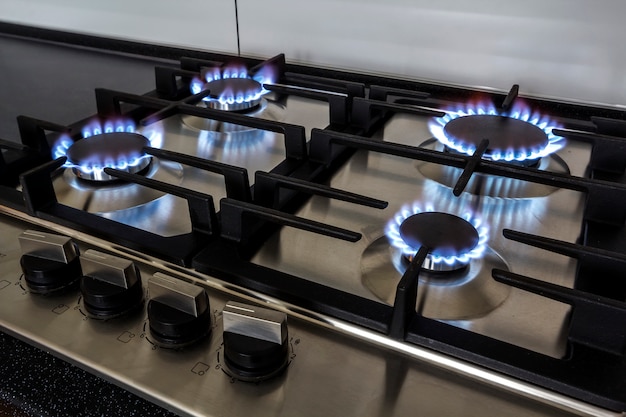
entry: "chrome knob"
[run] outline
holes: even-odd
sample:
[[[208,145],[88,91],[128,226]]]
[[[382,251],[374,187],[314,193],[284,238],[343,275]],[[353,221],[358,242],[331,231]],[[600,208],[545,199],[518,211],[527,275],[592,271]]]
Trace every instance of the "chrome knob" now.
[[[84,307],[90,316],[98,318],[112,318],[125,313],[141,305],[143,294],[141,283],[140,272],[133,262],[129,260],[94,250],[88,250],[80,256],[83,274],[81,281],[81,289]]]
[[[289,355],[287,317],[284,313],[269,309],[231,301],[227,303],[223,311],[224,341],[224,358],[228,369],[235,377],[245,380],[256,381],[266,379],[278,374],[286,367]]]
[[[34,293],[47,294],[62,291],[73,286],[82,275],[80,262],[78,256],[78,248],[69,237],[32,230],[26,230],[18,238],[23,255],[20,262],[26,284],[30,291]]]
[[[164,347],[176,348],[186,346],[208,335],[211,329],[211,319],[208,296],[204,288],[180,280],[161,273],[156,273],[148,280],[148,287],[150,298],[148,305],[148,314],[150,334],[156,343]]]

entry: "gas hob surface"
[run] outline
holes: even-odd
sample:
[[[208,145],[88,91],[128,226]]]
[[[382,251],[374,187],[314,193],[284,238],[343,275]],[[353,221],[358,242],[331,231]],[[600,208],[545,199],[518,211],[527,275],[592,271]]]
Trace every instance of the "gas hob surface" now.
[[[559,415],[618,415],[625,410],[624,335],[619,323],[626,311],[622,248],[626,193],[621,142],[626,135],[625,114],[617,109],[562,103],[522,95],[516,85],[508,92],[493,92],[292,66],[280,55],[264,61],[195,52],[174,65],[156,66],[156,89],[143,95],[103,88],[95,88],[97,114],[71,123],[21,116],[18,120],[21,145],[2,140],[0,321],[1,329],[181,415],[403,415],[419,409],[438,415]]]

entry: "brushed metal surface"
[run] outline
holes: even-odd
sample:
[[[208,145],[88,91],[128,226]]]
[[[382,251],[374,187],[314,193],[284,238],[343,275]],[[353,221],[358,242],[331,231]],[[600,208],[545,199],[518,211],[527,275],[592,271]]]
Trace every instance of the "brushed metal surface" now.
[[[64,263],[68,263],[74,259],[77,255],[76,248],[68,237],[32,230],[25,230],[19,237],[19,241],[22,253],[34,256]]]
[[[112,284],[119,287],[127,289],[137,282],[138,278],[133,262],[127,259],[115,256],[92,249],[87,249],[80,257],[81,267],[84,275],[105,282]]]
[[[196,345],[180,351],[160,348],[150,341],[145,310],[126,317],[105,321],[89,318],[81,312],[78,292],[55,297],[42,297],[30,294],[22,284],[18,235],[30,225],[3,216],[0,238],[0,282],[7,284],[0,286],[0,328],[109,380],[183,416],[314,416],[325,415],[404,416],[413,414],[459,416],[565,416],[569,415],[606,416],[619,415],[445,357],[433,352],[396,342],[385,347],[381,337],[326,318],[304,315],[277,302],[263,301],[257,294],[255,302],[290,313],[290,363],[284,374],[256,385],[237,381],[223,372],[221,311],[228,301],[253,302],[252,295],[207,276],[176,270],[147,259],[141,264],[141,257],[111,246],[105,249],[119,255],[125,255],[139,263],[143,274],[150,274],[157,268],[183,279],[205,286],[209,294],[214,315],[212,335]],[[78,239],[83,250],[101,242],[61,227],[42,222]]]
[[[176,309],[196,317],[205,312],[208,307],[207,297],[205,291],[200,287],[174,278],[157,271],[148,281],[148,290],[151,299],[170,306]]]
[[[287,318],[285,314],[274,310],[231,301],[227,303],[223,310],[223,327],[224,331],[234,333],[272,342],[278,344],[284,343],[288,335],[287,326]]]

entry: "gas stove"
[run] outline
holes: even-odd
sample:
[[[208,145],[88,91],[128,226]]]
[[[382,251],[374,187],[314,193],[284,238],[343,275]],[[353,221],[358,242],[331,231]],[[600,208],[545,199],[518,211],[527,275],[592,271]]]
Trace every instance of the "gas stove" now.
[[[143,95],[101,88],[95,90],[96,115],[66,125],[19,115],[20,144],[1,140],[0,329],[181,415],[404,415],[419,409],[435,415],[572,415],[621,415],[626,409],[625,335],[626,287],[620,279],[625,263],[624,246],[626,113],[617,109],[524,96],[517,85],[503,92],[387,78],[289,64],[284,54],[264,60],[195,52],[174,65],[155,67],[155,89]]]

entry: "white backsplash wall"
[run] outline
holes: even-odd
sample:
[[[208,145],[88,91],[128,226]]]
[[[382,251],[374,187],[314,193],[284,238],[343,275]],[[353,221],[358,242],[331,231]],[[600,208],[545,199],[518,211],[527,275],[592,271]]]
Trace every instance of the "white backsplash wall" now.
[[[157,0],[0,0],[0,20],[54,29],[161,44],[171,46],[182,46],[191,48],[231,53],[237,53],[237,38],[234,0],[185,0],[180,2]]]
[[[322,0],[312,1],[266,0],[238,0],[241,53],[268,56],[283,51],[290,60],[327,66],[397,74],[412,78],[430,79],[471,86],[486,86],[506,90],[514,83],[519,83],[523,93],[623,105],[626,104],[626,2],[621,0],[537,0],[515,1],[480,0],[391,0]]]
[[[626,2],[622,0],[542,0],[510,1],[486,0],[388,0],[237,0],[242,54],[267,58],[283,51],[289,61],[323,66],[397,75],[409,78],[428,79],[469,86],[482,86],[506,90],[514,83],[519,83],[523,93],[626,106]],[[160,0],[0,0],[0,20],[71,31],[221,52],[237,53],[234,0],[187,0],[180,2]]]

